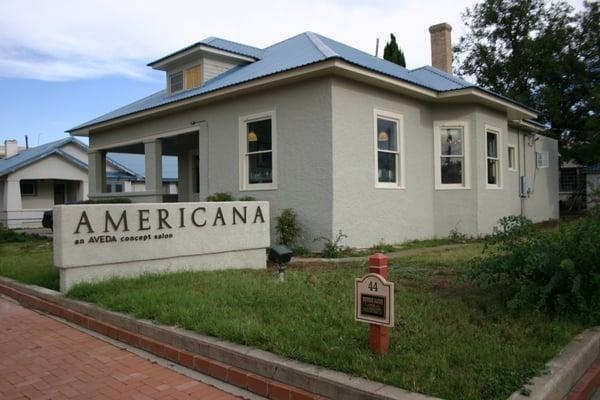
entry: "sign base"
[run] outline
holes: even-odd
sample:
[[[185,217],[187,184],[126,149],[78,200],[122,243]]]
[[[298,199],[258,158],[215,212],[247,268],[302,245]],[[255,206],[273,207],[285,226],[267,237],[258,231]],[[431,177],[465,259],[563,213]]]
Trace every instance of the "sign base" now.
[[[132,278],[137,277],[145,273],[155,273],[185,271],[201,271],[248,268],[253,269],[265,269],[266,263],[266,253],[264,248],[201,255],[167,258],[100,265],[70,268],[59,268],[60,278],[60,291],[64,293],[77,284],[83,282],[95,282],[109,279],[113,277]]]

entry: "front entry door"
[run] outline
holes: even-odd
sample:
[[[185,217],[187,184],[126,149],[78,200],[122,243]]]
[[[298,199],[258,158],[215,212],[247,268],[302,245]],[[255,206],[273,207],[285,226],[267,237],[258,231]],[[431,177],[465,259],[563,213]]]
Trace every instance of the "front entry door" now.
[[[64,204],[65,202],[65,184],[63,183],[55,183],[54,186],[54,204],[57,205]]]

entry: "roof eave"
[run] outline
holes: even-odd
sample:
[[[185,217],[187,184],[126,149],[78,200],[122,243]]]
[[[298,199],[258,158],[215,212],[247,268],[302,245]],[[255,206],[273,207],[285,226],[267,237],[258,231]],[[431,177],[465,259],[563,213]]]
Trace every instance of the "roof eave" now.
[[[149,63],[147,66],[157,70],[165,70],[165,66],[174,62],[184,57],[197,52],[213,54],[246,62],[253,62],[257,60],[257,58],[229,51],[203,43],[197,43],[193,45]]]

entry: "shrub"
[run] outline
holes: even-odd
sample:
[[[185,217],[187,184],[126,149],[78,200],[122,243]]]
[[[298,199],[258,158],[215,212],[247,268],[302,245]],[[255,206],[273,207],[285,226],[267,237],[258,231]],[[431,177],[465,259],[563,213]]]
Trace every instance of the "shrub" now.
[[[387,244],[382,238],[378,243],[372,246],[369,253],[379,253],[377,252],[386,253],[390,253],[396,251],[397,251],[397,247],[391,244]]]
[[[324,247],[321,254],[324,258],[338,258],[344,253],[345,247],[341,245],[342,240],[348,237],[347,235],[343,234],[340,229],[336,237],[333,241],[328,238],[324,237],[315,238],[315,242],[321,240],[325,241]]]
[[[111,197],[113,198],[92,199],[87,200],[82,202],[82,204],[119,204],[132,203],[131,199],[124,197],[126,198],[116,197]]]
[[[504,217],[499,222],[499,228],[487,238],[483,256],[473,260],[465,276],[469,279],[502,287],[508,295],[508,306],[517,309],[527,309],[548,312],[555,315],[570,316],[593,321],[600,321],[600,214],[595,214],[590,217],[580,219],[572,223],[561,225],[559,230],[543,232],[528,220],[521,217]]]
[[[454,228],[449,232],[448,239],[449,241],[453,243],[465,243],[469,240],[468,239],[467,235],[461,232],[458,229]]]
[[[8,243],[25,242],[45,240],[51,240],[39,235],[19,232],[0,226],[0,243]]]
[[[280,244],[292,247],[297,244],[301,234],[301,227],[298,221],[297,214],[293,208],[287,208],[282,210],[281,214],[276,219],[276,226],[275,228],[278,235],[278,240]]]
[[[233,201],[235,200],[231,193],[225,192],[218,192],[208,196],[206,200],[209,202],[222,202]]]
[[[307,248],[299,245],[292,247],[293,255],[296,256],[306,257],[312,255],[311,251]]]
[[[257,199],[252,196],[243,196],[238,199],[240,201],[257,201],[255,200]]]

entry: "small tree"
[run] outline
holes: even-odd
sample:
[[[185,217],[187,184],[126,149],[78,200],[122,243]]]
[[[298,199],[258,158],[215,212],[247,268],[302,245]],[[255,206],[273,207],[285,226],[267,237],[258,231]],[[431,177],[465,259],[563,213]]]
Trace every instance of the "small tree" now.
[[[301,227],[294,209],[290,208],[282,209],[281,215],[276,218],[276,228],[279,243],[292,247],[295,246],[300,238],[301,232]]]
[[[384,50],[383,57],[384,59],[397,64],[403,67],[406,67],[406,63],[403,51],[399,47],[396,41],[395,35],[390,33],[390,42],[386,43]]]

